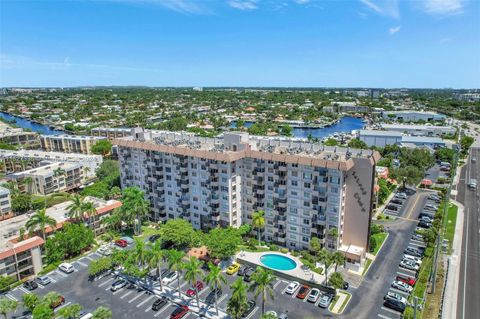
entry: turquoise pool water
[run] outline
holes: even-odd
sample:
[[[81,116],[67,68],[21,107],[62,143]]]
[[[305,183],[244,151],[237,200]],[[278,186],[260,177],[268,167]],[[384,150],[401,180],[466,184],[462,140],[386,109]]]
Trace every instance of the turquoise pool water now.
[[[260,258],[260,262],[264,265],[270,268],[277,270],[291,270],[295,268],[297,264],[295,261],[288,257],[280,255],[274,254],[266,254],[261,257]]]

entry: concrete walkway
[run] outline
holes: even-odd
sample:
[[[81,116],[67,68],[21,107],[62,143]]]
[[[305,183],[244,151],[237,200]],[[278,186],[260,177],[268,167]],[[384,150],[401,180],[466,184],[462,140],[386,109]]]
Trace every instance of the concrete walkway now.
[[[340,310],[345,300],[347,299],[348,295],[346,293],[339,291],[337,295],[339,297],[337,301],[330,311],[333,313],[338,314],[340,313]],[[344,310],[346,307],[345,305]]]
[[[455,200],[450,201],[458,207],[458,208],[454,239],[452,245],[452,253],[449,259],[449,269],[445,287],[444,288],[445,299],[443,304],[442,317],[446,319],[455,318],[457,314],[457,301],[459,285],[460,275],[461,253],[463,235],[464,215],[464,206]]]

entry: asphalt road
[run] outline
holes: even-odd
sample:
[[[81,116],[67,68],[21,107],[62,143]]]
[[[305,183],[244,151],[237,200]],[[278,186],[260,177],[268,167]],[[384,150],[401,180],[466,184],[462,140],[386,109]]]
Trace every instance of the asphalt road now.
[[[417,224],[417,218],[427,200],[429,192],[420,190],[416,194],[411,196],[405,206],[405,216],[393,222],[389,222],[383,223],[388,230],[389,235],[383,247],[377,256],[375,261],[371,266],[360,286],[356,289],[349,292],[353,293],[352,299],[344,313],[342,318],[366,318],[364,319],[379,318],[387,319],[400,318],[400,313],[394,311],[383,307],[383,298],[388,290],[404,294],[390,287],[397,274],[404,274],[412,276],[413,274],[406,270],[399,268],[399,264],[403,256],[403,252],[406,247],[410,245],[416,245],[421,246],[421,244],[413,242],[411,239]]]
[[[457,200],[463,204],[465,208],[465,213],[463,231],[462,251],[460,267],[460,277],[459,290],[457,302],[457,318],[465,319],[478,318],[480,313],[480,240],[480,193],[478,188],[475,190],[469,190],[467,185],[472,177],[480,182],[480,164],[478,161],[480,154],[480,148],[471,148],[471,155],[468,159],[468,164],[462,170],[458,187]],[[470,161],[471,157],[477,157],[477,164]]]

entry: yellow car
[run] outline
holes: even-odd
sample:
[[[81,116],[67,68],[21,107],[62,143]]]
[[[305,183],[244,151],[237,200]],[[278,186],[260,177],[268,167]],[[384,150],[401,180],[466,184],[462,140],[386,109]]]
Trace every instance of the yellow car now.
[[[232,275],[236,273],[239,269],[240,268],[240,264],[236,263],[234,263],[228,267],[226,272],[228,275]]]

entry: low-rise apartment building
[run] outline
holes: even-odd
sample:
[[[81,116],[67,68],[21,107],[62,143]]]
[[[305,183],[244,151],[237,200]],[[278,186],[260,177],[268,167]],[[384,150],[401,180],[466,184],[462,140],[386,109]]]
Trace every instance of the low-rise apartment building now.
[[[20,241],[20,229],[24,228],[29,218],[28,214],[23,214],[0,222],[0,276],[5,275],[14,277],[18,280],[37,274],[42,270],[42,248],[44,243],[43,239],[36,235],[28,239],[28,234],[25,234],[25,239]],[[111,214],[114,210],[122,205],[121,201],[113,200],[105,200],[88,196],[83,199],[86,202],[92,202],[96,210],[96,214],[89,217],[85,214],[85,223],[94,230],[96,235],[100,235],[106,231],[101,220]],[[54,229],[48,225],[45,230],[47,236],[51,235],[55,229],[61,229],[66,222],[72,222],[68,208],[72,202],[68,201],[50,207],[46,210],[46,214],[57,222]]]
[[[9,150],[0,150],[0,160],[3,164],[2,166],[4,174],[10,174],[47,165],[48,163],[59,162],[77,163],[82,164],[85,178],[91,179],[95,177],[95,170],[103,163],[103,157],[100,155],[89,155],[73,153],[52,152],[48,152],[36,150],[19,150],[15,151]]]
[[[100,137],[85,136],[71,135],[41,135],[40,140],[42,149],[49,152],[79,153],[88,155],[92,154],[91,147],[99,141],[106,138]]]
[[[114,128],[100,127],[96,127],[98,128],[93,128],[91,131],[91,135],[97,137],[104,137],[110,140],[116,139],[117,138],[121,138],[125,137],[130,136],[136,132],[141,131],[141,129],[139,128]]]
[[[25,147],[29,148],[30,147],[37,147],[39,144],[39,137],[38,133],[25,131],[20,128],[14,128],[0,121],[0,143],[4,143],[6,144]]]
[[[82,185],[84,180],[83,173],[83,168],[81,164],[77,163],[61,162],[57,162],[21,172],[9,175],[9,177],[17,180],[22,191],[37,195],[48,195],[56,192],[69,191],[77,188]]]
[[[311,143],[305,139],[271,138],[250,136],[246,133],[226,133],[220,138],[205,138],[186,133],[162,132],[146,132],[113,141],[118,145],[122,186],[137,186],[144,190],[152,206],[151,220],[160,221],[176,218],[188,219],[195,228],[205,230],[220,226],[238,227],[243,224],[252,222],[252,213],[258,210],[264,210],[266,219],[265,240],[293,249],[304,249],[309,247],[311,238],[318,237],[326,248],[343,251],[350,263],[360,265],[367,251],[375,174],[375,164],[380,156],[376,151],[329,147]]]
[[[8,218],[12,217],[11,200],[10,193],[9,189],[0,186],[0,221]]]

